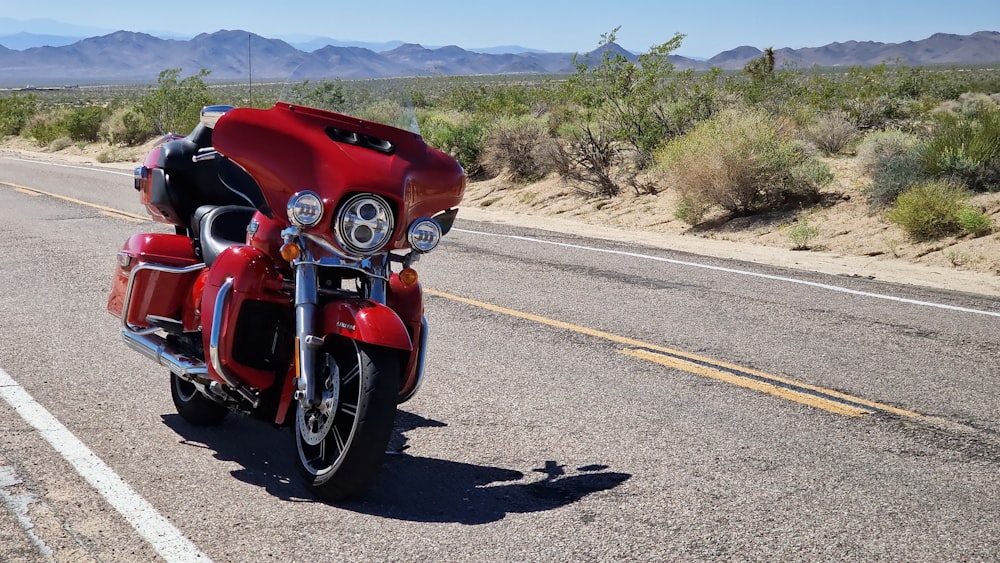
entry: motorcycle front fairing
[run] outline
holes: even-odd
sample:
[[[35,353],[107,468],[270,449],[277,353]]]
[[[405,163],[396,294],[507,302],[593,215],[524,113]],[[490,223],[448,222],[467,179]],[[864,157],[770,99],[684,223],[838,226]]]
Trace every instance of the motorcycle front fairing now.
[[[386,125],[312,108],[280,103],[267,110],[240,108],[226,113],[216,124],[212,143],[219,152],[237,164],[256,180],[270,209],[279,214],[286,209],[290,198],[303,190],[315,191],[323,199],[325,217],[334,217],[337,205],[350,193],[373,193],[388,199],[395,207],[397,219],[390,249],[407,248],[406,230],[413,221],[421,217],[429,217],[458,205],[464,193],[466,180],[464,171],[453,158],[427,145],[418,134]],[[316,233],[334,243],[328,224],[326,229],[317,229]]]

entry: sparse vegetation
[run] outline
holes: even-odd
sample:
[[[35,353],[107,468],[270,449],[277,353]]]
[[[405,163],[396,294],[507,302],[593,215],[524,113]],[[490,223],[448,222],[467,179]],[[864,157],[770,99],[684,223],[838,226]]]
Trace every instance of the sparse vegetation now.
[[[759,110],[728,109],[696,126],[694,130],[666,145],[657,156],[658,163],[680,195],[692,218],[699,217],[712,208],[720,208],[733,216],[743,216],[778,209],[791,204],[801,204],[816,200],[820,188],[833,179],[830,171],[811,157],[801,143],[795,141],[782,131],[776,118]]]
[[[887,219],[903,228],[912,239],[919,241],[933,240],[958,232],[961,228],[958,215],[965,207],[970,194],[965,188],[950,182],[937,180],[919,184],[902,193],[898,198],[895,205],[887,215]]]
[[[881,207],[893,204],[901,193],[927,178],[920,164],[920,147],[916,136],[896,130],[871,132],[858,146],[857,157],[860,169],[871,176],[872,181],[869,190],[869,196],[873,205]]]
[[[555,171],[564,184],[561,193],[611,200],[630,190],[637,196],[667,192],[676,205],[665,212],[692,226],[713,218],[712,226],[733,218],[834,202],[839,195],[822,191],[832,176],[825,162],[836,166],[855,151],[870,202],[917,241],[964,233],[977,237],[992,232],[997,199],[968,201],[969,194],[1000,190],[1000,73],[992,68],[911,67],[891,63],[846,69],[800,69],[777,66],[771,49],[739,71],[677,71],[668,57],[684,40],[680,33],[637,58],[614,48],[616,30],[602,36],[594,55],[577,57],[576,71],[569,76],[446,77],[399,79],[416,104],[422,134],[428,143],[456,157],[474,181],[499,174],[518,182],[531,182]],[[207,85],[207,70],[185,77],[180,69],[166,69],[153,85],[53,92],[0,93],[0,136],[18,135],[49,151],[63,151],[81,143],[106,142],[100,161],[134,160],[132,148],[168,131],[186,133],[195,125],[200,107],[209,103],[247,104],[245,86]],[[375,98],[388,81],[321,81],[300,87],[321,106],[350,109]],[[796,247],[807,247],[816,236],[810,223],[799,222],[785,232]],[[254,106],[267,107],[277,99],[280,89],[254,85]],[[544,198],[532,191],[531,204],[544,204]],[[817,158],[817,150],[830,155],[838,159]],[[893,254],[904,253],[900,245],[892,245]],[[496,204],[493,196],[479,205]]]
[[[809,224],[807,220],[803,220],[788,229],[788,235],[793,244],[792,250],[809,250],[811,241],[820,235],[819,229]]]

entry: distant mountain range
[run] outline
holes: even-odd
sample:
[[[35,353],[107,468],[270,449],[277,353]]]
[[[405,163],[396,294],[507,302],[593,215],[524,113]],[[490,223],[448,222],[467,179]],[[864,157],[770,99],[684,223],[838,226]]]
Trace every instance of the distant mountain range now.
[[[506,52],[504,48],[482,53],[455,46],[427,48],[414,44],[367,44],[368,47],[325,41],[295,45],[282,40],[265,38],[245,31],[223,31],[201,34],[189,40],[165,39],[149,34],[124,31],[84,39],[63,45],[16,49],[5,46],[11,36],[0,36],[0,86],[43,85],[47,84],[152,81],[165,68],[183,68],[186,75],[202,68],[210,69],[212,80],[242,80],[248,77],[248,45],[252,54],[253,77],[279,79],[294,75],[301,78],[338,77],[348,79],[406,76],[438,76],[539,73],[553,74],[573,72],[573,54],[532,51]],[[909,65],[944,64],[974,64],[1000,62],[1000,31],[982,31],[968,35],[936,34],[923,40],[898,43],[858,42],[834,43],[820,47],[796,49],[774,49],[778,66],[788,63],[800,67],[865,66],[896,60]],[[680,69],[738,69],[763,53],[757,47],[743,46],[724,52],[704,61],[675,55],[669,58]],[[613,44],[605,47],[634,60],[635,55]],[[599,60],[600,51],[586,55]]]

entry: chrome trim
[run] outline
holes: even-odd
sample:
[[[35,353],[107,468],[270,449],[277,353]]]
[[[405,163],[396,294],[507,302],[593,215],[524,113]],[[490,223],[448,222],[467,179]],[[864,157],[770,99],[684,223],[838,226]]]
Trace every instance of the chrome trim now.
[[[296,193],[289,199],[286,208],[286,214],[291,224],[300,228],[312,228],[319,224],[322,220],[325,214],[324,204],[322,199],[316,192],[309,190],[305,190]],[[304,222],[295,214],[294,209],[300,205],[302,199],[309,197],[315,198],[318,208],[314,220],[309,222]]]
[[[144,329],[132,326],[128,324],[128,314],[133,296],[134,287],[137,273],[146,270],[176,274],[183,274],[196,272],[206,268],[205,264],[201,263],[185,267],[173,267],[154,264],[143,264],[141,263],[130,269],[129,280],[123,303],[121,321],[122,331],[139,336],[151,334],[160,330],[156,327],[152,327]]]
[[[212,319],[212,325],[209,342],[209,354],[211,366],[220,377],[256,409],[259,403],[259,397],[244,387],[222,364],[219,349],[221,337],[221,329],[223,322],[223,312],[227,307],[234,283],[233,278],[229,277],[222,285],[216,297]]]
[[[418,347],[418,352],[417,377],[416,382],[412,390],[398,401],[399,405],[409,400],[415,395],[422,385],[424,378],[424,371],[426,352],[428,325],[426,315],[421,318],[421,335]]]
[[[162,366],[166,367],[173,373],[186,379],[193,377],[203,376],[207,377],[208,371],[206,364],[198,359],[186,356],[172,346],[166,339],[159,335],[151,334],[141,335],[122,330],[122,336],[129,347]]]
[[[316,380],[317,366],[316,358],[317,340],[314,334],[318,312],[318,291],[316,266],[310,261],[295,263],[295,295],[296,337],[299,341],[298,351],[297,396],[303,409],[308,409],[319,404],[321,397],[316,396],[317,384]],[[306,249],[306,260],[311,259]]]
[[[412,250],[419,253],[426,253],[436,248],[439,244],[443,235],[442,228],[437,219],[425,217],[418,219],[411,224],[407,232],[407,240]],[[425,250],[420,248],[418,244],[416,244],[417,230],[424,225],[429,225],[434,229],[435,233],[432,247]]]
[[[380,253],[390,243],[396,220],[392,206],[386,198],[374,193],[359,193],[350,197],[341,203],[333,222],[333,233],[338,245],[346,252],[355,256],[370,256]],[[373,238],[381,232],[380,240],[371,239],[377,243],[373,244],[358,242],[353,235],[353,231],[347,232],[348,215],[352,216],[349,223],[357,227],[365,227],[371,231]],[[376,209],[376,217],[368,219],[359,216],[355,207],[366,201]]]

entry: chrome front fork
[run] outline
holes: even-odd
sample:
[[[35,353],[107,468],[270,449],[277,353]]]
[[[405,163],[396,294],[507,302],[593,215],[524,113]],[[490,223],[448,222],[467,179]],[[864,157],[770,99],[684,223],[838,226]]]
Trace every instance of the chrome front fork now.
[[[315,240],[295,229],[288,229],[282,233],[286,244],[297,244],[301,255],[293,263],[295,271],[295,285],[294,296],[296,323],[296,351],[297,373],[295,397],[305,410],[320,406],[323,394],[318,377],[320,365],[318,352],[324,344],[324,335],[318,335],[321,313],[319,300],[318,267],[308,251],[304,238]],[[366,283],[360,284],[361,297],[385,304],[387,295],[388,263],[387,256],[375,256],[350,265],[351,269],[365,273]]]
[[[316,336],[319,311],[317,277],[317,266],[311,263],[300,262],[295,265],[295,301],[297,368],[296,397],[305,409],[319,405],[321,395],[317,392],[318,350],[324,344],[322,336]]]

